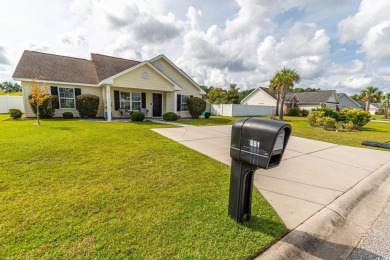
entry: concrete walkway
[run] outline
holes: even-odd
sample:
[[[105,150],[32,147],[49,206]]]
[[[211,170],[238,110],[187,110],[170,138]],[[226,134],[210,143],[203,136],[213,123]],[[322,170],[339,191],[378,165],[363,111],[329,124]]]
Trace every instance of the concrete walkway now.
[[[390,161],[390,152],[342,146],[333,144],[296,137],[291,137],[284,156],[283,161],[279,167],[268,170],[258,170],[255,175],[254,185],[273,207],[290,230],[294,229],[339,197],[382,166]],[[153,129],[158,133],[226,164],[230,166],[230,158],[229,151],[231,126],[196,127],[187,126],[180,128]]]

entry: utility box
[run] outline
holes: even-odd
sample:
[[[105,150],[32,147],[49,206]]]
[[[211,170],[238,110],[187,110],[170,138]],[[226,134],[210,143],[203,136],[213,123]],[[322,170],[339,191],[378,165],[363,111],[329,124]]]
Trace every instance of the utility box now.
[[[276,167],[280,164],[292,130],[291,125],[279,121],[256,118],[243,118],[235,122],[232,127],[231,138],[230,155],[232,159],[231,168],[229,203],[229,215],[239,223],[249,220],[251,215],[251,210],[252,192],[254,172],[259,168],[266,169]]]

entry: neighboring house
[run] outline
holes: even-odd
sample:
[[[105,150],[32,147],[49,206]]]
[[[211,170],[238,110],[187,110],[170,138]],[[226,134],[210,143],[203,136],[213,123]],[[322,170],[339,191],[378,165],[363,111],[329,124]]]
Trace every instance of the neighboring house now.
[[[359,106],[361,110],[362,109],[365,110],[366,108],[366,103],[364,101],[358,100],[354,102],[356,102]]]
[[[361,104],[360,104],[344,93],[338,93],[337,95],[339,102],[339,108],[340,110],[344,108],[355,109],[362,109],[362,108]],[[363,110],[364,108],[364,101],[363,103]]]
[[[285,102],[284,107],[284,112],[289,108],[294,108],[305,109],[310,111],[313,108],[321,107],[321,105],[325,105],[326,107],[330,107],[335,109],[339,102],[336,91],[334,90],[323,90],[325,91],[305,92],[290,92],[286,94]],[[268,88],[260,87],[253,91],[246,97],[241,101],[241,104],[254,105],[260,105],[275,106],[277,97],[275,93],[270,93]]]
[[[98,54],[91,54],[91,60],[30,51],[25,50],[13,74],[13,79],[21,82],[23,93],[26,117],[35,117],[28,102],[32,79],[40,76],[44,77],[43,81],[53,95],[58,95],[59,101],[54,117],[62,117],[63,112],[72,112],[77,118],[79,114],[76,108],[76,96],[80,94],[92,94],[98,96],[100,100],[97,117],[107,116],[107,120],[127,116],[130,111],[138,111],[147,112],[148,117],[160,117],[167,112],[177,113],[183,117],[190,117],[186,101],[190,97],[200,97],[205,93],[194,80],[193,80],[164,55],[160,55],[150,60],[141,62]]]
[[[384,110],[381,106],[381,103],[370,103],[370,108],[369,110],[370,114],[374,115],[377,114],[382,115],[384,114]]]

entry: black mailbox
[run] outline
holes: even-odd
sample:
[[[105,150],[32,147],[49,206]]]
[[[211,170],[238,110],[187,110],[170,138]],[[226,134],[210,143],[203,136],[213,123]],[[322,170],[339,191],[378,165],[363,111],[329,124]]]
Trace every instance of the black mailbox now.
[[[231,168],[230,188],[229,199],[229,215],[239,223],[250,219],[251,211],[252,192],[253,182],[253,177],[255,170],[260,168],[267,169],[278,166],[280,163],[291,133],[291,125],[279,121],[256,118],[243,118],[235,122],[232,127],[231,140],[230,155],[232,159]]]

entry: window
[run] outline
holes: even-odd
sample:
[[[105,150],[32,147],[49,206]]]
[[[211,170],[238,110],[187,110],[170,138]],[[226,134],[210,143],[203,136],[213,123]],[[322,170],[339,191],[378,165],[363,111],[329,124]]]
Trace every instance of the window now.
[[[59,101],[60,107],[61,109],[68,108],[75,108],[75,95],[74,88],[65,88],[59,87]]]
[[[133,111],[137,110],[140,111],[141,109],[141,93],[137,92],[120,92],[120,107],[121,109],[125,109],[127,111]]]
[[[181,111],[188,111],[187,100],[189,97],[190,99],[190,95],[181,95]]]
[[[137,92],[133,92],[131,93],[132,95],[132,109],[133,111],[136,110],[140,111],[141,109],[141,93]]]
[[[128,92],[120,92],[120,108],[122,109],[126,109],[124,110],[129,111],[131,107],[131,103],[130,94],[132,93]]]

